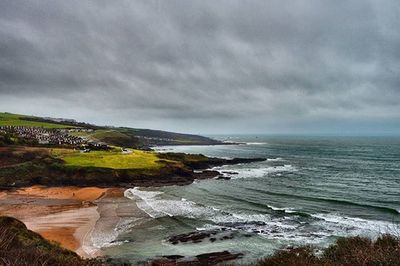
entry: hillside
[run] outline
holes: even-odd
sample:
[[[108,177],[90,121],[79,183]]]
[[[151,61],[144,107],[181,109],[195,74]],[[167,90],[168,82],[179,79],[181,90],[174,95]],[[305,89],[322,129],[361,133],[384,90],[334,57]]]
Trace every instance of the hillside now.
[[[240,159],[241,158],[230,159],[212,158],[201,155],[158,153],[150,151],[133,150],[123,151],[115,149],[104,151],[93,151],[86,153],[77,150],[64,148],[33,147],[10,145],[12,146],[0,147],[0,188],[24,187],[34,185],[57,186],[92,186],[115,187],[153,186],[174,185],[183,185],[192,183],[196,179],[214,178],[221,174],[217,171],[193,171],[200,169],[206,169],[227,164],[247,163],[266,160],[264,158]]]
[[[35,127],[47,129],[77,129],[69,133],[71,135],[116,146],[125,147],[145,149],[149,149],[150,147],[164,145],[216,145],[223,144],[222,142],[206,137],[190,134],[186,134],[170,132],[159,130],[142,129],[122,127],[116,127],[98,126],[82,122],[78,122],[70,119],[52,118],[46,118],[23,115],[6,113],[0,113],[0,126],[16,126]]]
[[[33,120],[34,118],[35,117],[24,115],[15,114],[7,113],[0,113],[0,127],[3,126],[20,126],[33,127],[54,128],[68,128],[72,126],[61,124],[53,123],[50,121],[37,121]]]
[[[149,150],[154,145],[196,145],[223,144],[221,142],[200,136],[145,129],[102,127],[67,119],[57,118],[44,118],[4,113],[0,113],[0,187],[21,187],[33,185],[58,186],[72,185],[83,186],[116,186],[120,187],[145,186],[182,185],[191,183],[196,179],[217,177],[221,174],[216,171],[203,170],[216,166],[227,164],[247,163],[266,159],[262,158],[244,159],[229,159],[210,158],[200,155],[172,154],[162,154]],[[202,172],[194,171],[202,168]]]

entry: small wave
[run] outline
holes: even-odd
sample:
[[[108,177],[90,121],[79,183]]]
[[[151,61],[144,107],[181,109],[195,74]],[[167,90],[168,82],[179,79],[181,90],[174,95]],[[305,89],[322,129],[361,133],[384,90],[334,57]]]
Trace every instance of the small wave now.
[[[269,209],[273,212],[265,213],[253,213],[234,211],[220,207],[204,206],[185,198],[170,198],[162,192],[141,190],[137,187],[126,191],[126,197],[135,199],[138,207],[154,218],[169,217],[175,217],[172,219],[180,219],[179,217],[191,218],[197,221],[205,221],[204,225],[198,227],[197,230],[219,229],[230,230],[238,230],[257,234],[268,239],[272,239],[305,243],[318,243],[332,236],[361,235],[367,235],[373,237],[386,232],[399,232],[400,226],[384,221],[375,221],[352,217],[347,217],[336,214],[311,214],[305,213],[290,207],[279,207],[252,202],[244,199],[239,199],[250,204],[256,204]]]
[[[271,162],[278,161],[282,161],[283,159],[279,157],[275,158],[267,158],[267,161],[273,161]]]
[[[313,197],[284,193],[275,192],[271,191],[263,190],[252,188],[248,188],[246,189],[250,190],[267,194],[271,195],[280,196],[291,198],[304,200],[311,201],[318,201],[329,202],[335,204],[354,206],[356,206],[374,209],[393,214],[400,214],[400,210],[395,209],[388,207],[380,206],[369,204],[363,204],[355,202],[344,200],[343,200],[328,198]]]
[[[265,145],[269,143],[263,142],[246,142],[246,145]]]
[[[400,214],[400,213],[397,209],[389,208],[391,207],[378,206],[370,204],[362,204],[354,202],[344,200],[332,199],[320,198],[316,198],[316,199],[328,202],[330,202],[345,205],[352,205],[356,206],[365,207],[378,210],[389,213],[394,214]]]
[[[344,235],[350,233],[354,235],[363,234],[367,234],[371,236],[376,236],[380,234],[387,233],[397,233],[400,229],[400,225],[384,221],[370,220],[354,217],[342,216],[338,214],[331,214],[312,214],[311,216],[318,219],[323,221],[323,226],[330,229],[334,231],[339,235]]]
[[[264,177],[269,174],[281,173],[288,172],[293,172],[297,171],[297,168],[289,164],[284,164],[286,165],[272,166],[265,167],[251,168],[243,168],[228,166],[215,167],[211,168],[211,170],[222,171],[230,171],[238,173],[234,175],[228,175],[232,178],[230,179],[252,178],[260,178]]]
[[[157,218],[167,216],[171,217],[176,216],[184,216],[190,218],[192,218],[211,215],[214,210],[208,207],[199,206],[194,202],[188,200],[184,198],[178,199],[165,199],[160,196],[164,193],[163,192],[153,191],[147,191],[141,190],[137,187],[132,189],[128,189],[125,193],[126,197],[133,199],[137,199],[136,203],[139,208],[148,214],[151,218]]]
[[[136,199],[137,206],[148,214],[151,218],[158,218],[167,216],[172,217],[177,216],[212,221],[216,223],[229,222],[240,222],[244,223],[255,222],[265,222],[270,220],[270,214],[256,214],[236,213],[227,211],[211,206],[202,206],[197,203],[184,198],[176,199],[168,199],[162,198],[163,193],[156,191],[147,191],[141,190],[137,187],[134,188],[127,190],[125,194],[127,198]]]
[[[233,179],[238,178],[259,178],[272,173],[287,172],[292,172],[296,171],[296,168],[289,164],[281,166],[274,166],[258,168],[251,168],[241,169],[239,170],[235,169],[239,174],[233,177]]]
[[[281,211],[287,213],[296,213],[297,211],[293,208],[283,208],[275,207],[271,205],[267,205],[267,207],[275,211]]]

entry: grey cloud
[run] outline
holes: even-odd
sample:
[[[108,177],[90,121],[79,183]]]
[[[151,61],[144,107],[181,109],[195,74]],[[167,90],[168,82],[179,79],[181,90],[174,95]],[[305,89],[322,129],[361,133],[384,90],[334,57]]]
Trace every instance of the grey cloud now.
[[[0,9],[0,109],[22,113],[63,116],[104,124],[113,124],[196,132],[314,132],[321,125],[333,131],[344,127],[351,131],[357,129],[357,121],[362,121],[362,127],[375,130],[378,123],[400,133],[400,127],[392,127],[393,119],[400,119],[400,43],[399,20],[400,4],[395,0],[309,1],[161,1],[47,1],[1,1]],[[27,105],[30,101],[41,102],[41,108]]]

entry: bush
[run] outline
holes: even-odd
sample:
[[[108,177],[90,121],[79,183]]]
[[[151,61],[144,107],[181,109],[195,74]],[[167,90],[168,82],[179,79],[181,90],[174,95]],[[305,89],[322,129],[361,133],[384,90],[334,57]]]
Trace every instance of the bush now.
[[[341,238],[336,241],[337,242],[324,250],[320,256],[315,255],[315,250],[310,247],[305,247],[278,251],[255,264],[258,266],[276,266],[280,265],[291,266],[312,266],[316,265],[335,266],[363,266],[368,265],[391,266],[400,265],[400,238],[390,235],[383,235],[374,241],[367,238],[359,237],[353,237]]]
[[[281,250],[276,252],[271,256],[268,257],[263,260],[259,261],[256,265],[258,266],[262,266],[266,265],[271,266],[286,265],[290,266],[291,265],[306,265],[308,266],[319,265],[319,259],[315,256],[311,247],[303,247],[287,250]]]

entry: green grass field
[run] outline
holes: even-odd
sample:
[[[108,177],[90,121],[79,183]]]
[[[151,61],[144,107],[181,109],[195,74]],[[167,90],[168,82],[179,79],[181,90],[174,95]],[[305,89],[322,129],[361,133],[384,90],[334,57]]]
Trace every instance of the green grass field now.
[[[81,153],[77,151],[66,149],[52,149],[52,155],[53,155],[65,161],[66,165],[72,166],[93,167],[107,168],[118,169],[152,169],[159,168],[164,165],[156,161],[160,160],[154,152],[149,152],[137,150],[133,150],[132,153],[126,154],[116,150],[112,151],[92,151],[88,153]]]
[[[134,147],[137,143],[137,139],[133,137],[117,131],[118,130],[110,129],[100,129],[93,132],[72,132],[69,134],[76,136],[88,138],[88,139],[107,143],[110,145],[114,146],[125,147]]]
[[[114,130],[107,130],[99,129],[101,130],[96,130],[93,132],[71,132],[70,135],[76,136],[89,138],[90,139],[102,141],[105,138],[110,138],[115,137],[113,138],[123,137],[127,137],[124,135]]]
[[[54,128],[68,128],[72,126],[57,124],[42,122],[23,120],[20,118],[29,118],[30,116],[6,113],[0,113],[0,126],[26,126],[33,127]]]

